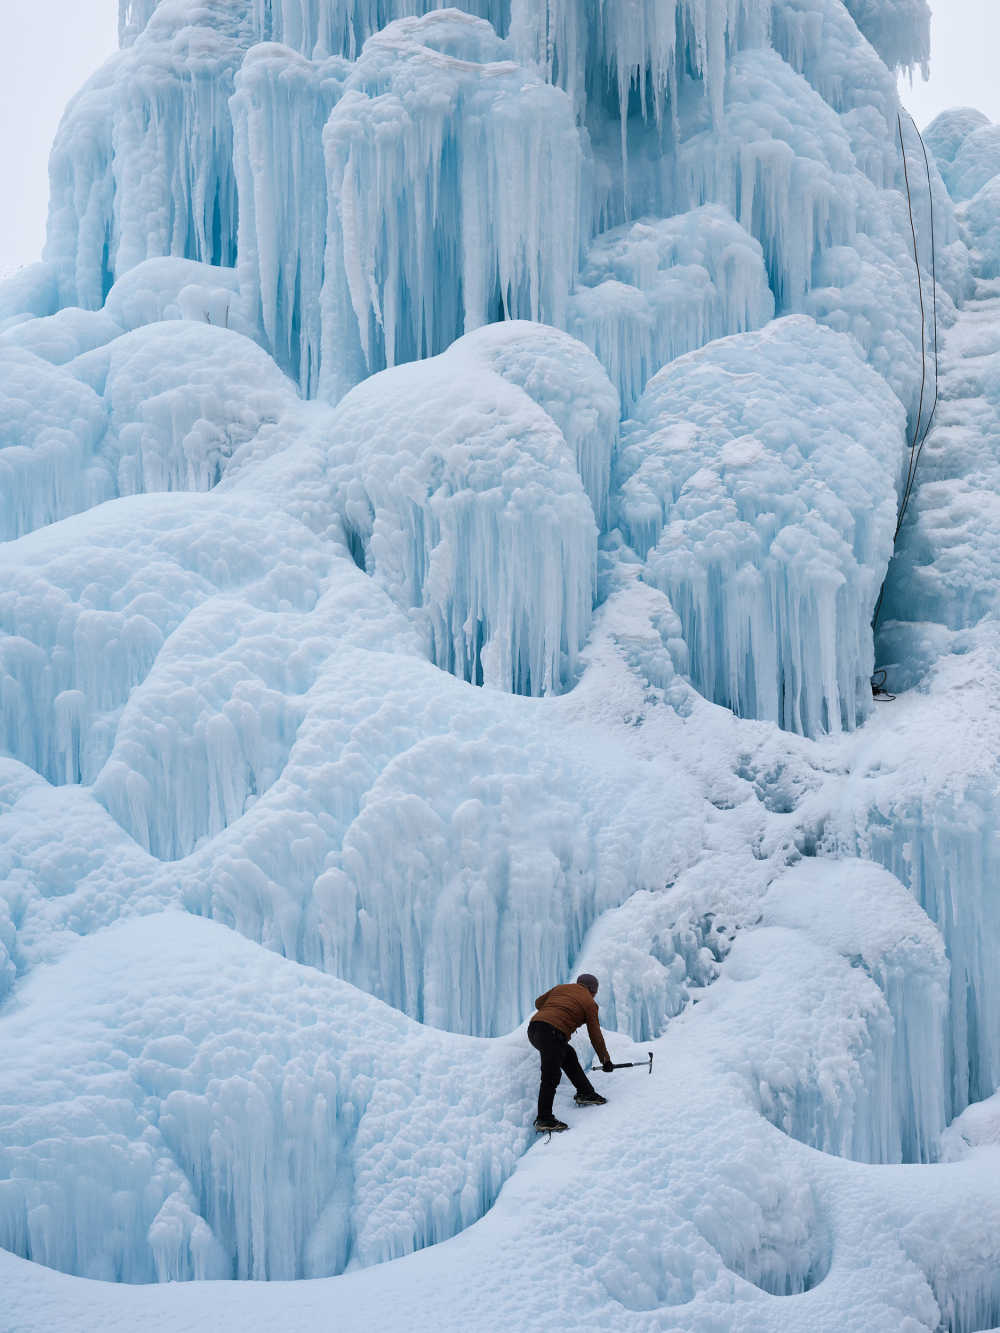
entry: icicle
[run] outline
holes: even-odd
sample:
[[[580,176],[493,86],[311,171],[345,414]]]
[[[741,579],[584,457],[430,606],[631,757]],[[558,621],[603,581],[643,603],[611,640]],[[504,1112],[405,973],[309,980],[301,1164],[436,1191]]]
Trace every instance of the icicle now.
[[[316,393],[320,354],[320,295],[327,224],[326,184],[321,129],[341,91],[349,66],[337,57],[317,66],[275,44],[253,47],[236,78],[236,91],[230,103],[234,126],[235,167],[239,194],[238,266],[242,300],[248,319],[263,326],[268,346],[278,363],[297,380],[304,395]]]

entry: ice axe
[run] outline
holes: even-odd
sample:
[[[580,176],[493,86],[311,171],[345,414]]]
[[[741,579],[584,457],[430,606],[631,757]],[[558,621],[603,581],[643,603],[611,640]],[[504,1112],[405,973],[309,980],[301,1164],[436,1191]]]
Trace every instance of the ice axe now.
[[[650,1076],[652,1072],[653,1062],[653,1051],[648,1052],[648,1061],[643,1061],[616,1063],[611,1063],[614,1070],[625,1068],[642,1067],[647,1067]],[[603,1066],[599,1065],[591,1066],[590,1072],[604,1072]]]

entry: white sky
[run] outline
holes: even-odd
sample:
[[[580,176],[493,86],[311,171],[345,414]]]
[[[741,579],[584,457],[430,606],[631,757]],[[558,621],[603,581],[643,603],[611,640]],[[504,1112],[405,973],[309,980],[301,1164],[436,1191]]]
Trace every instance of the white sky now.
[[[70,96],[116,46],[117,0],[0,0],[4,40],[0,45],[0,180],[8,185],[0,194],[0,276],[38,258],[43,244],[47,199],[47,154],[62,111]],[[932,35],[932,78],[902,86],[903,99],[921,127],[943,108],[959,104],[976,106],[1000,122],[1000,77],[996,74],[1000,53],[1000,0],[930,0],[935,13]]]

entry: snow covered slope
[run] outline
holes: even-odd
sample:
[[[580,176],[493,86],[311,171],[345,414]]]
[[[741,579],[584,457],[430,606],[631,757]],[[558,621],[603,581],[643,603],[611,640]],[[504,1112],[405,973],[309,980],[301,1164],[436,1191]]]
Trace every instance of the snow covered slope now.
[[[895,69],[926,64],[929,14],[924,0],[635,0],[467,0],[120,0],[121,49],[68,106],[54,149],[46,257],[0,292],[0,1333],[316,1329],[653,1333],[972,1333],[1000,1325],[1000,1059],[997,614],[1000,471],[1000,139],[977,111],[947,112],[921,142],[896,103]],[[572,1132],[545,1143],[531,1133],[538,1063],[523,1032],[535,994],[583,969],[595,972],[612,1055],[654,1065],[596,1077],[609,1105],[577,1109],[565,1084],[555,1102]],[[873,702],[872,669],[899,698]]]

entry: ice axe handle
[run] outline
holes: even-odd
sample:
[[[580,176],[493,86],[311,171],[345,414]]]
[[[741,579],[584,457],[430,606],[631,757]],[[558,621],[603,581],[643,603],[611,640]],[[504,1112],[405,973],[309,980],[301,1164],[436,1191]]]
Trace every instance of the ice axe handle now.
[[[649,1052],[648,1061],[627,1062],[619,1063],[612,1063],[612,1068],[617,1069],[639,1067],[647,1067],[650,1076],[652,1072],[653,1060],[653,1052]],[[597,1065],[591,1067],[590,1072],[603,1072],[603,1066]]]

